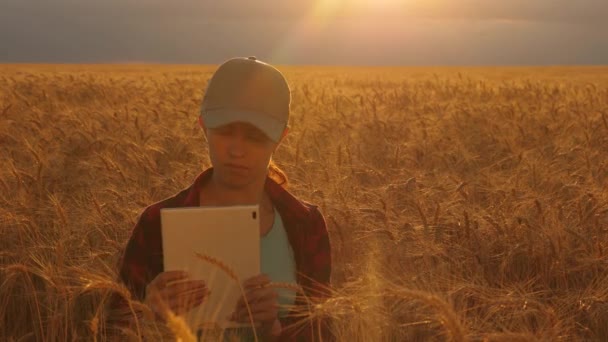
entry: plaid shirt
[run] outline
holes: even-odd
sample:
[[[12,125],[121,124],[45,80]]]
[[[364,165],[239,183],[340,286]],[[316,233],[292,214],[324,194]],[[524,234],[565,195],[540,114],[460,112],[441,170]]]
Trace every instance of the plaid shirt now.
[[[265,183],[265,191],[281,216],[288,238],[293,250],[296,267],[296,280],[309,298],[320,298],[329,296],[331,268],[331,256],[330,243],[324,218],[316,206],[299,200],[268,176]],[[199,206],[200,187],[211,178],[214,168],[209,168],[198,176],[192,185],[173,196],[147,207],[141,215],[126,246],[120,265],[120,279],[127,287],[136,299],[143,301],[147,284],[163,271],[163,255],[160,218],[160,208],[191,207]],[[297,341],[311,341],[318,334],[316,322],[302,325],[295,316],[295,311],[291,311],[281,322],[284,328],[280,340]],[[332,340],[326,322],[320,322],[323,340]],[[307,305],[305,299],[298,295],[295,305]]]

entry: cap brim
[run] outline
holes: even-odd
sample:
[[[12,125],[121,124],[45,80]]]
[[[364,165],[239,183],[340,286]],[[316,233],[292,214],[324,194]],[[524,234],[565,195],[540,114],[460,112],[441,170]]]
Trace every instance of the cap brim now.
[[[235,122],[246,122],[256,127],[266,134],[269,138],[275,142],[278,142],[287,124],[267,115],[258,112],[238,110],[228,109],[215,109],[213,110],[208,110],[201,113],[202,120],[207,128],[215,128]]]

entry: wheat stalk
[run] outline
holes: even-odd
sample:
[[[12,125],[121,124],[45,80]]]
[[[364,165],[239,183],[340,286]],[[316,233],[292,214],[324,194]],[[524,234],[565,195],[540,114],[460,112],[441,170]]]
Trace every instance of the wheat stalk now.
[[[423,302],[438,310],[440,315],[443,319],[443,323],[450,334],[452,341],[466,341],[462,326],[459,322],[453,310],[442,300],[436,296],[425,292],[407,289],[401,287],[397,287],[388,291],[387,290],[385,295],[393,296],[399,298],[413,298]]]
[[[167,326],[169,327],[176,337],[178,342],[197,342],[196,338],[191,332],[183,318],[176,315],[169,309],[167,312]]]
[[[56,195],[52,194],[48,196],[48,197],[50,201],[53,205],[56,211],[58,217],[59,217],[62,224],[65,228],[67,228],[68,222],[67,216],[65,211],[59,199]]]
[[[242,296],[247,310],[251,326],[253,330],[254,334],[254,338],[256,342],[258,341],[257,333],[250,306],[246,297],[245,291],[239,278],[235,271],[228,265],[219,259],[202,253],[197,253],[194,254],[200,259],[206,262],[216,266],[226,273],[229,277],[235,281],[239,287]]]

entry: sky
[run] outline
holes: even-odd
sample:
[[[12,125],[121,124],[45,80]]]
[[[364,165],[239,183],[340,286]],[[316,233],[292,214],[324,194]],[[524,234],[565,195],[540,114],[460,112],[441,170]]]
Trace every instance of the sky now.
[[[256,0],[0,0],[0,63],[128,63],[217,64],[235,56],[254,56],[274,64],[343,65],[607,65],[608,59],[608,0]]]

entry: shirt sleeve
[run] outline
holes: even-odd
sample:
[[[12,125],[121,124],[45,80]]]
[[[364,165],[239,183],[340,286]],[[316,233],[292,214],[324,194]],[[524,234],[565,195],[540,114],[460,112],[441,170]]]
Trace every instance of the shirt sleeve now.
[[[315,240],[311,247],[313,247],[312,260],[313,278],[318,283],[319,287],[317,288],[320,296],[325,297],[330,296],[329,288],[331,281],[331,272],[332,266],[331,247],[330,240],[326,225],[325,219],[317,208],[313,212],[314,231],[316,232]]]
[[[149,264],[151,260],[150,255],[150,248],[149,244],[151,239],[147,237],[149,231],[153,229],[150,212],[147,208],[142,214],[133,230],[129,240],[128,240],[119,269],[119,277],[121,282],[126,285],[134,298],[138,300],[143,301],[145,297],[145,290],[146,286],[151,280],[151,272]]]
[[[332,268],[331,245],[325,219],[319,210],[317,209],[313,211],[313,220],[317,233],[315,246],[312,262],[312,268],[313,272],[312,276],[315,281],[313,287],[316,297],[320,300],[328,299],[331,295],[331,272]],[[335,339],[331,332],[330,321],[330,317],[324,317],[317,322],[314,322],[320,330],[320,334],[323,341],[334,341]]]
[[[316,301],[321,301],[331,296],[331,270],[332,266],[331,251],[331,245],[324,217],[318,209],[314,208],[311,213],[311,218],[309,222],[309,226],[310,234],[306,234],[307,238],[302,247],[305,251],[306,267],[307,272],[306,277],[310,281],[306,281],[304,285],[308,288],[307,293],[311,300]],[[298,324],[296,328],[290,325],[295,322],[290,319],[280,322],[289,327],[281,333],[280,341],[317,341],[320,333],[323,341],[334,341],[335,338],[331,332],[330,325],[330,321],[328,317],[324,317],[320,319],[316,318],[303,325]],[[305,305],[305,302],[299,301],[299,304]]]
[[[148,207],[140,216],[133,230],[118,264],[118,281],[125,285],[129,291],[131,296],[131,300],[143,301],[145,297],[145,289],[153,273],[150,266],[150,241],[149,232],[154,229],[154,221]],[[127,322],[133,314],[129,305],[128,299],[118,293],[114,293],[110,299],[109,307],[110,311],[110,320],[116,322],[120,325]]]

